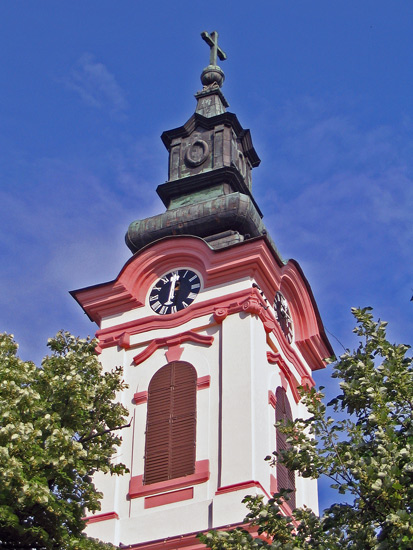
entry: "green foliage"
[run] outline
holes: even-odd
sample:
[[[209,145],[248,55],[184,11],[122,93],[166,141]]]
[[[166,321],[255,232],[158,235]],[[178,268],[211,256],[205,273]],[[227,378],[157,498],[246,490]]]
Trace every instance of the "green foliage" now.
[[[388,550],[392,549],[407,550],[413,547],[413,360],[406,356],[409,346],[391,344],[386,338],[386,322],[374,322],[370,308],[352,310],[359,325],[353,331],[362,339],[354,352],[346,351],[335,364],[333,377],[340,379],[341,393],[326,406],[322,403],[323,393],[314,389],[308,391],[302,390],[302,398],[310,413],[309,419],[297,419],[286,426],[279,426],[287,435],[290,448],[269,458],[272,464],[279,460],[303,477],[317,478],[323,474],[332,480],[332,487],[348,498],[346,503],[333,504],[319,517],[307,508],[294,510],[294,519],[283,515],[280,505],[288,496],[284,492],[277,494],[267,503],[260,497],[246,497],[244,501],[249,511],[245,521],[255,525],[263,539],[254,538],[245,531],[214,532],[201,536],[202,542],[214,550],[266,548],[294,550],[300,548],[309,549]],[[337,420],[327,414],[329,407],[343,420]]]
[[[60,332],[47,342],[52,354],[45,357],[40,368],[31,363],[20,360],[17,355],[17,345],[8,334],[0,334],[0,548],[55,549],[100,549],[113,547],[87,538],[82,533],[84,526],[83,516],[86,508],[90,511],[99,510],[101,494],[94,487],[91,477],[97,471],[120,475],[128,469],[122,464],[113,463],[111,459],[121,441],[119,429],[124,427],[127,411],[123,406],[114,402],[117,393],[125,388],[122,378],[122,368],[116,368],[113,372],[103,373],[94,350],[96,342],[77,338],[66,332]]]

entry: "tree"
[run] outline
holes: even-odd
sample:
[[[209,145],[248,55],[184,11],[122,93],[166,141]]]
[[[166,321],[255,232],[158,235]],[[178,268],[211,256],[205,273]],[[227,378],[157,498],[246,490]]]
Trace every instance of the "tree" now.
[[[303,399],[310,413],[309,419],[297,419],[280,428],[286,435],[291,448],[267,458],[272,464],[279,460],[303,477],[317,478],[323,474],[332,480],[332,487],[347,498],[347,502],[333,504],[319,517],[307,508],[293,510],[293,517],[283,516],[280,506],[283,500],[288,500],[288,491],[281,491],[266,503],[261,496],[250,496],[243,499],[249,511],[245,521],[256,527],[261,538],[254,538],[244,529],[225,532],[212,532],[201,536],[201,540],[213,550],[270,548],[293,550],[297,548],[327,550],[343,549],[360,550],[372,549],[381,550],[394,549],[407,550],[413,547],[413,360],[406,355],[410,346],[391,344],[386,338],[386,322],[374,321],[370,308],[352,310],[358,324],[354,331],[361,339],[358,348],[351,353],[348,349],[335,364],[333,377],[341,379],[340,385],[341,393],[327,405],[341,420],[328,415],[326,406],[322,403],[323,393],[319,390],[301,390]]]
[[[0,548],[51,549],[93,549],[113,547],[88,538],[82,534],[85,524],[82,518],[86,510],[99,511],[101,494],[95,489],[91,476],[98,471],[119,475],[127,471],[124,465],[113,462],[112,458],[121,439],[119,430],[125,427],[127,411],[120,403],[113,403],[117,393],[125,389],[120,366],[111,372],[104,373],[94,350],[96,342],[89,339],[79,339],[66,332],[61,332],[47,342],[52,354],[44,358],[40,369],[31,362],[23,362],[17,355],[17,345],[7,333],[0,336]]]

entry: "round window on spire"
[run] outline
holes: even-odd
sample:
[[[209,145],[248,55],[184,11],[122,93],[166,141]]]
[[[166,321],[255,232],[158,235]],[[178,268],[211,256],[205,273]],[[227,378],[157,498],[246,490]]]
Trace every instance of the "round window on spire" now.
[[[199,166],[204,163],[207,159],[209,155],[209,149],[208,145],[205,141],[201,139],[197,139],[191,144],[187,148],[185,154],[185,164],[190,167],[195,167]]]

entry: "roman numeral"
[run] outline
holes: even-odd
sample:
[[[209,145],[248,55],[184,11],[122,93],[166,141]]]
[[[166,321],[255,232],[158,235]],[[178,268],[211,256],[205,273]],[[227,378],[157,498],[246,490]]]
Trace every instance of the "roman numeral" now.
[[[162,305],[158,300],[156,303],[151,306],[153,310],[157,312],[158,310]]]
[[[168,307],[164,305],[164,307],[163,305],[159,311],[159,314],[163,315],[167,313],[168,309]]]
[[[153,301],[157,300],[159,297],[159,296],[157,293],[156,295],[150,296],[149,300],[150,302]]]
[[[200,283],[195,283],[191,285],[191,289],[201,288],[200,287]]]
[[[195,275],[188,280],[191,282],[197,278],[199,277],[195,274]]]
[[[177,308],[174,304],[171,308],[171,313],[175,313],[177,312]]]
[[[190,305],[188,304],[184,301],[182,301],[182,304],[184,308],[186,308]]]
[[[189,300],[193,301],[196,297],[198,295],[194,294],[196,293],[190,292],[187,297]]]

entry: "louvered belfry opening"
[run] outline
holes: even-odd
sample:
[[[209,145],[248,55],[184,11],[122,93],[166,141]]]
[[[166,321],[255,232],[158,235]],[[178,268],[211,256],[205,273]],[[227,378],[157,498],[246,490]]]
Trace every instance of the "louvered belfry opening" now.
[[[278,490],[283,489],[290,489],[293,491],[290,495],[289,503],[292,509],[294,509],[296,505],[295,490],[295,472],[287,469],[285,465],[281,464],[277,461],[277,486]],[[276,391],[276,422],[281,421],[285,422],[293,419],[291,409],[286,392],[281,386]],[[283,434],[277,427],[276,432],[276,451],[279,452],[283,449],[288,449],[289,445],[286,440],[287,436]]]
[[[148,406],[146,432],[144,484],[150,484],[192,474],[195,472],[196,428],[196,404],[197,376],[195,368],[187,362],[174,361],[161,368],[152,378],[148,390]]]

